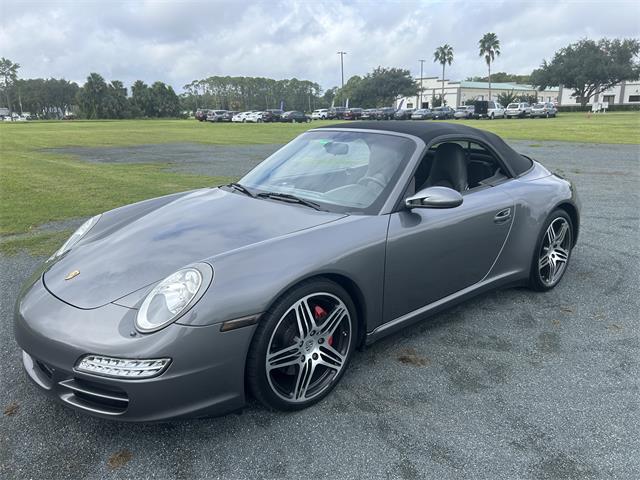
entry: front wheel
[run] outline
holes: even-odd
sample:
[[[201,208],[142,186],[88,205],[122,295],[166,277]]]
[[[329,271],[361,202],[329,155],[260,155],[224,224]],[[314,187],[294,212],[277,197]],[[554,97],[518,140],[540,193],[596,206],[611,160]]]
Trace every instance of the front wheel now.
[[[355,307],[347,292],[340,285],[325,279],[306,281],[295,287],[278,300],[263,316],[253,338],[247,361],[247,383],[254,397],[269,408],[281,410],[299,410],[315,404],[327,395],[339,381],[347,367],[356,344],[357,334],[357,323]]]
[[[545,223],[537,243],[534,257],[532,261],[529,285],[533,290],[546,291],[555,287],[563,277],[570,259],[573,239],[573,227],[571,219],[564,210],[556,210],[549,217]]]

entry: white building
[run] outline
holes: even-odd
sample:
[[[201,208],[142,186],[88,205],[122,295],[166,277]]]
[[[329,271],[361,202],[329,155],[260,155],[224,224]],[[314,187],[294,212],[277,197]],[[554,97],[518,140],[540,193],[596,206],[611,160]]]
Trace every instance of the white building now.
[[[610,105],[636,105],[640,106],[640,81],[624,81],[619,84],[597,95],[590,97],[587,103],[591,104],[595,102],[605,102]],[[573,90],[568,88],[562,88],[561,85],[559,94],[560,100],[560,105],[564,106],[575,105],[580,105],[580,97],[573,97]]]
[[[510,82],[491,82],[491,99],[496,100],[499,94],[512,92],[517,95],[536,95],[539,102],[552,102],[562,106],[571,106],[580,105],[580,99],[573,96],[573,90],[562,87],[551,87],[544,90],[539,90],[530,85],[519,84]],[[467,100],[489,100],[489,82],[457,81],[444,80],[444,96],[446,104],[453,107],[464,104]],[[611,105],[640,105],[640,81],[625,81],[600,94],[590,98],[588,104],[595,102],[607,102]],[[439,98],[442,94],[442,80],[437,77],[422,77],[422,107],[427,108],[431,106],[434,98]],[[416,96],[399,98],[396,102],[396,108],[420,108],[420,95]],[[420,79],[416,79],[416,83],[420,84]]]
[[[453,107],[464,104],[467,100],[489,100],[489,82],[459,81],[452,81],[445,79],[444,84],[444,98],[446,104]],[[559,88],[552,88],[540,91],[529,85],[500,82],[491,82],[491,97],[494,101],[500,93],[512,93],[519,95],[537,95],[540,101],[558,102]],[[437,77],[423,77],[422,82],[422,105],[425,109],[432,105],[433,98],[439,98],[442,94],[442,80]],[[396,104],[397,108],[418,108],[421,100],[419,96],[399,98]],[[415,80],[420,84],[420,79]]]

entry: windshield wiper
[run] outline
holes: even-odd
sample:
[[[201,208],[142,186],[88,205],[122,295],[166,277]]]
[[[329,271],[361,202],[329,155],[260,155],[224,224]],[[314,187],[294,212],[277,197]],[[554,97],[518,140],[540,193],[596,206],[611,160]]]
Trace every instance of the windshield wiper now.
[[[264,198],[268,198],[276,200],[280,200],[289,202],[293,203],[297,203],[321,211],[320,205],[312,201],[301,198],[294,195],[290,194],[275,192],[261,192],[256,195],[257,197]]]
[[[255,198],[255,196],[257,196],[244,186],[238,183],[233,182],[225,185],[222,185],[227,187],[232,188],[253,198]]]

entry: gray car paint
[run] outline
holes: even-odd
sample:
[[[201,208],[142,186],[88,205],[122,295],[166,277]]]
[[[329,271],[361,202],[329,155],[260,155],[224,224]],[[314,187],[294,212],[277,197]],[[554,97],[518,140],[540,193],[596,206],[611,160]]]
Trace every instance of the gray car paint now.
[[[220,189],[207,189],[154,199],[106,213],[86,237],[62,258],[44,265],[30,280],[18,298],[14,328],[19,345],[30,356],[55,368],[49,392],[62,401],[70,397],[57,381],[74,376],[121,388],[129,394],[130,407],[115,419],[141,421],[227,412],[244,404],[244,364],[255,326],[220,333],[219,323],[232,319],[261,314],[283,293],[304,279],[324,274],[343,284],[355,299],[366,343],[489,288],[526,283],[536,242],[545,218],[561,203],[579,211],[579,202],[570,184],[535,163],[527,173],[492,187],[467,193],[461,206],[444,210],[416,209],[408,211],[402,206],[411,177],[425,150],[438,141],[455,138],[448,134],[426,145],[416,137],[416,151],[378,215],[339,215],[268,200],[255,199]],[[175,323],[153,334],[136,333],[133,323],[137,307],[153,284],[181,267],[203,260],[214,268],[214,281],[196,305]],[[147,358],[172,357],[172,364],[160,377],[146,380],[114,380],[73,371],[79,356],[89,353],[121,357]],[[507,222],[495,223],[495,214],[506,208],[514,209]],[[80,269],[81,275],[68,283],[62,279],[72,269]],[[83,408],[94,415],[113,418],[104,412]]]

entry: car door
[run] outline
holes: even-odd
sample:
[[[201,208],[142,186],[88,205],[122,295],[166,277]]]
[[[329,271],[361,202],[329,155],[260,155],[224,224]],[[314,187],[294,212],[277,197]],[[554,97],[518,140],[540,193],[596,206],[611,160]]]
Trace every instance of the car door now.
[[[393,320],[479,282],[488,274],[499,255],[508,235],[514,215],[514,200],[505,192],[504,184],[467,192],[463,197],[463,202],[459,207],[444,209],[430,209],[424,208],[406,209],[390,214],[386,255],[384,305],[384,323]]]

